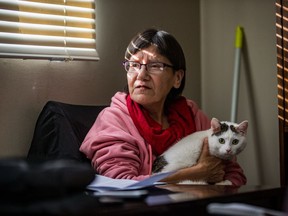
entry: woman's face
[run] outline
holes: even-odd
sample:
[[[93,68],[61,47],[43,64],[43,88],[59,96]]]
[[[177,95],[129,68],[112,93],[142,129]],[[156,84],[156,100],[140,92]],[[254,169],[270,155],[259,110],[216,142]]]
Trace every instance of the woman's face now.
[[[127,73],[128,88],[132,100],[143,106],[148,109],[156,111],[163,109],[164,103],[166,98],[172,87],[179,88],[185,71],[179,70],[174,73],[172,67],[165,67],[163,71],[159,71],[159,73],[151,73],[151,74],[147,71],[145,66],[142,66],[140,70],[136,73]],[[156,46],[152,45],[151,46],[138,52],[131,57],[129,61],[134,61],[143,64],[154,62],[159,62],[167,64],[172,65],[170,61],[165,57],[159,54],[158,54]]]

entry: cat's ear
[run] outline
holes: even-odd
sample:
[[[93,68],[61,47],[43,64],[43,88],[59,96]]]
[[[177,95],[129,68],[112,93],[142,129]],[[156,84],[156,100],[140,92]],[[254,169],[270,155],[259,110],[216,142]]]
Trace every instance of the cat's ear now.
[[[246,120],[242,122],[237,126],[236,130],[243,135],[245,135],[247,133],[248,125],[248,121]]]
[[[211,123],[211,127],[213,131],[213,133],[216,133],[221,131],[221,126],[220,121],[216,118],[212,118]]]

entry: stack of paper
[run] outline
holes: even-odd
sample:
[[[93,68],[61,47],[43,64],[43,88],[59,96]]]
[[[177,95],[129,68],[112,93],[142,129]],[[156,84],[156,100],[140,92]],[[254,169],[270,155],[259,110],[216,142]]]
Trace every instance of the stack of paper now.
[[[148,191],[144,189],[159,184],[164,184],[158,181],[166,177],[171,174],[173,173],[171,172],[167,172],[169,173],[164,173],[153,175],[150,177],[142,181],[138,181],[126,179],[114,179],[107,177],[99,175],[96,175],[94,181],[87,186],[87,189],[91,191],[95,191],[93,193],[94,196],[102,198],[113,197],[112,201],[115,202],[115,198],[140,198],[147,195]],[[107,201],[111,202],[111,198]],[[104,202],[107,202],[106,198]]]
[[[162,173],[153,175],[150,177],[144,180],[140,181],[131,180],[127,179],[114,179],[107,177],[99,175],[96,175],[94,181],[90,183],[87,187],[87,189],[94,191],[100,191],[98,192],[104,191],[125,190],[137,190],[145,188],[150,187],[156,184],[161,184],[160,180],[172,174],[172,172],[168,172],[166,173]]]

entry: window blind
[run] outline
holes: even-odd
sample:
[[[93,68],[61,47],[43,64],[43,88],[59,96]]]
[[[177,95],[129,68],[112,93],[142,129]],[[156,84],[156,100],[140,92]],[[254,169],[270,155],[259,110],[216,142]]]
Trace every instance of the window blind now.
[[[100,60],[96,48],[95,0],[0,0],[0,57],[5,57],[31,59],[70,60]]]
[[[278,96],[278,109],[279,131],[280,167],[281,181],[281,185],[287,185],[288,181],[288,0],[276,0],[276,34],[277,60],[277,64]]]

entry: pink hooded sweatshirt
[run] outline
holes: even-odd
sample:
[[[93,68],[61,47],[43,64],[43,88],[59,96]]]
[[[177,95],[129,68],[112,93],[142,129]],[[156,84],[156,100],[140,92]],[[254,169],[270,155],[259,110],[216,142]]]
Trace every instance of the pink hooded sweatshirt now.
[[[79,150],[85,154],[91,161],[92,165],[98,174],[113,178],[118,178],[138,180],[143,180],[151,175],[153,162],[156,156],[152,154],[151,146],[147,143],[139,133],[133,122],[132,118],[130,117],[126,103],[126,98],[127,94],[122,92],[117,92],[112,99],[110,107],[105,108],[98,116],[95,122],[86,136]],[[225,179],[230,180],[234,185],[239,186],[246,184],[246,178],[241,168],[235,160],[227,162]],[[188,105],[194,114],[195,122],[197,131],[204,130],[210,128],[210,120],[198,107],[196,103],[191,100],[187,100]]]

